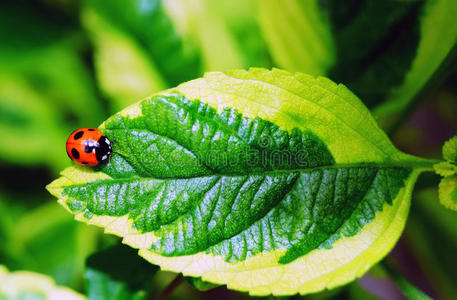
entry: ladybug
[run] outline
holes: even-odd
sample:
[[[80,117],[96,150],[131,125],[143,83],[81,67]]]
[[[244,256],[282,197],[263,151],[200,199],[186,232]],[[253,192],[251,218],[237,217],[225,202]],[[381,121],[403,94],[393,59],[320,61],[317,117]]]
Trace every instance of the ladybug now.
[[[111,143],[108,139],[100,130],[93,128],[80,128],[71,133],[66,142],[66,151],[71,160],[82,166],[89,167],[93,167],[98,165],[109,158],[112,152],[112,148]]]

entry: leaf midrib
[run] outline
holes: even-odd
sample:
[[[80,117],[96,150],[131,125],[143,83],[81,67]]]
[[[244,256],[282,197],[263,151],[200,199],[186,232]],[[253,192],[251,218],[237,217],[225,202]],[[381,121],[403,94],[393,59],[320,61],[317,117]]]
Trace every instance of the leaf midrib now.
[[[210,175],[173,177],[144,177],[140,176],[134,177],[120,177],[108,179],[102,179],[99,181],[128,180],[134,179],[145,180],[179,180],[200,178],[219,177],[237,177],[261,175],[272,175],[280,173],[308,173],[320,170],[335,169],[364,168],[375,168],[379,169],[390,168],[411,168],[420,171],[433,171],[433,162],[431,161],[427,163],[421,162],[410,161],[405,163],[389,162],[378,163],[376,162],[359,163],[347,164],[339,164],[320,166],[302,169],[294,169],[270,170],[261,172],[243,173],[215,173]]]

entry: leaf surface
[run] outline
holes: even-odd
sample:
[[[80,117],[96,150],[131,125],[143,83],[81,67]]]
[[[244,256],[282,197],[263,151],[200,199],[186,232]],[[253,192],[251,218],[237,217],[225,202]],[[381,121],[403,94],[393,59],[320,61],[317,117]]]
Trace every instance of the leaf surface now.
[[[342,85],[337,85],[325,78],[316,78],[299,73],[293,74],[279,70],[251,69],[247,71],[214,72],[134,104],[105,121],[99,128],[114,142],[113,154],[109,163],[98,170],[71,167],[64,170],[61,177],[48,186],[49,191],[79,220],[105,227],[106,231],[124,237],[124,242],[140,250],[140,255],[160,267],[217,284],[227,284],[229,288],[246,291],[253,295],[309,293],[344,284],[361,275],[390,251],[401,233],[407,216],[412,188],[419,173],[431,167],[431,162],[399,152],[383,133],[360,100]]]

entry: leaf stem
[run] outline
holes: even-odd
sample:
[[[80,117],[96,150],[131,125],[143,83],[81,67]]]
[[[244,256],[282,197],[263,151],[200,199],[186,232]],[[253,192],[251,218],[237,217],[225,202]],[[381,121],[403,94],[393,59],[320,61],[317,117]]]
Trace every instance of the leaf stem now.
[[[396,285],[408,299],[413,300],[433,300],[430,297],[411,283],[401,274],[385,259],[380,263],[386,272]]]
[[[169,297],[184,280],[182,273],[180,273],[180,274],[176,276],[160,294],[157,299],[160,300],[165,300],[169,298]]]

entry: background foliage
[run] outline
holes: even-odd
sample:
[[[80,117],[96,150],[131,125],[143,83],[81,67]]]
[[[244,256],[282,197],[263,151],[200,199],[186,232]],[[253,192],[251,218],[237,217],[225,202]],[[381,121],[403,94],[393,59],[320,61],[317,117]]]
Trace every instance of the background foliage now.
[[[328,77],[347,86],[365,102],[399,149],[419,156],[439,158],[442,143],[457,132],[456,56],[457,24],[454,19],[457,14],[457,4],[451,0],[384,1],[288,0],[281,1],[269,0],[134,0],[130,1],[112,0],[34,0],[30,1],[1,1],[0,13],[0,263],[12,270],[26,269],[50,275],[58,283],[85,293],[94,293],[87,278],[94,278],[109,285],[104,291],[117,291],[117,299],[142,299],[148,293],[153,297],[163,289],[173,277],[148,265],[144,275],[134,283],[107,275],[126,271],[100,270],[96,252],[102,250],[116,259],[118,252],[128,263],[137,256],[128,249],[107,248],[118,243],[117,239],[103,235],[100,230],[74,221],[44,190],[44,186],[57,176],[57,171],[71,164],[64,151],[64,143],[69,133],[77,127],[96,126],[114,112],[152,93],[200,76],[206,71],[251,67],[276,67]],[[432,296],[450,300],[457,292],[453,279],[457,274],[455,253],[457,249],[456,213],[439,206],[436,187],[439,178],[430,175],[421,177],[413,197],[411,213],[404,236],[389,258],[408,278]],[[372,274],[349,286],[307,297],[312,298],[361,298],[368,291],[379,298],[401,297],[389,281]],[[235,299],[248,297],[221,287],[205,292],[199,292],[190,286],[209,288],[189,278],[172,296],[198,299],[224,296]],[[148,284],[137,285],[147,279]]]

